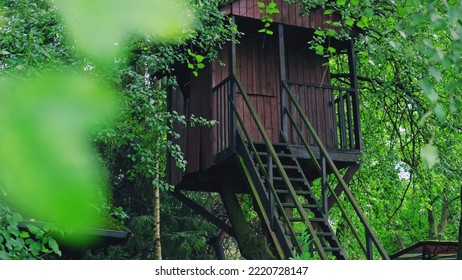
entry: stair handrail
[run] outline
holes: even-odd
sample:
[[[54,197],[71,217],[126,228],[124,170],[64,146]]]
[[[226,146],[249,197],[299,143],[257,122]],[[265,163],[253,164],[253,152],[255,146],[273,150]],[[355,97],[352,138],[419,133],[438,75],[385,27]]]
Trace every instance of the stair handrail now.
[[[282,203],[278,197],[277,197],[273,182],[271,181],[270,177],[267,172],[261,159],[257,154],[258,152],[254,144],[249,140],[249,145],[253,153],[256,154],[257,164],[262,172],[266,182],[267,182],[270,190],[275,197],[275,201],[277,205],[280,209],[284,209]],[[241,117],[237,112],[237,108],[231,103],[232,110],[236,113],[236,118],[239,123],[244,134],[246,139],[251,139],[249,132],[245,129],[244,122]],[[282,216],[284,220],[289,227],[292,239],[296,240],[296,236],[295,236],[293,228],[286,213],[282,211]],[[301,251],[301,246],[297,241],[295,245]],[[237,134],[242,140],[242,136],[238,130]]]
[[[341,213],[343,217],[346,221],[348,226],[352,231],[354,236],[361,248],[364,254],[367,255],[367,250],[362,242],[358,232],[353,225],[353,224],[347,214],[337,195],[328,182],[326,182],[327,187],[329,191],[333,196],[335,201],[339,207]],[[315,156],[313,152],[310,148],[306,140],[303,136],[303,134],[300,130],[295,124],[294,118],[290,112],[286,110],[286,113],[295,130],[302,141],[303,146],[308,152],[315,165],[316,168],[321,175],[322,170],[320,165],[316,159],[315,161]],[[281,135],[284,137],[286,135]],[[287,143],[289,142],[285,139]]]
[[[281,175],[283,182],[287,187],[290,195],[294,203],[297,210],[304,221],[311,236],[315,248],[322,260],[323,259],[328,259],[327,255],[319,239],[316,234],[316,232],[311,224],[307,215],[296,194],[294,189],[272,144],[268,136],[264,127],[255,111],[248,95],[245,90],[234,69],[233,70],[231,75],[240,92],[244,102],[248,109],[253,120],[254,121],[266,147],[267,151],[273,159],[277,169]],[[277,201],[279,200],[275,189],[272,183],[270,185],[270,189]],[[237,110],[234,104],[232,104],[233,110],[237,116],[238,115]],[[283,209],[282,204],[277,206]],[[244,129],[246,128],[242,125],[240,126]],[[287,226],[291,223],[287,221]]]
[[[388,255],[381,244],[372,228],[370,226],[364,214],[360,208],[357,202],[343,178],[333,162],[330,156],[321,140],[317,134],[314,128],[309,121],[303,111],[298,101],[296,100],[292,91],[287,83],[287,81],[283,80],[282,84],[293,105],[294,105],[297,111],[300,116],[303,123],[305,125],[319,149],[320,154],[325,158],[328,165],[333,172],[335,176],[339,182],[342,189],[364,227],[366,231],[366,235],[370,235],[369,236],[376,247],[379,253],[383,259],[389,259]],[[334,198],[339,202],[336,197],[335,192],[331,192],[334,194]]]

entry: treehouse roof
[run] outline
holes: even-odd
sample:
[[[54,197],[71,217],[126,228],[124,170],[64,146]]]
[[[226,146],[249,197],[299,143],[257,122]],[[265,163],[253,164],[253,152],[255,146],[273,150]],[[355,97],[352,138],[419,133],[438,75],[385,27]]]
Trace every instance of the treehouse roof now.
[[[341,16],[335,13],[325,16],[323,8],[318,8],[311,11],[309,15],[303,14],[301,8],[295,4],[290,4],[283,0],[275,0],[276,6],[279,10],[279,13],[271,15],[275,23],[279,23],[306,28],[313,29],[322,28],[320,29],[331,28],[333,27],[325,22],[328,21],[339,21]],[[260,20],[262,17],[261,8],[258,7],[257,3],[263,1],[259,0],[235,0],[233,1],[229,1],[222,6],[222,10],[227,14],[232,15]]]

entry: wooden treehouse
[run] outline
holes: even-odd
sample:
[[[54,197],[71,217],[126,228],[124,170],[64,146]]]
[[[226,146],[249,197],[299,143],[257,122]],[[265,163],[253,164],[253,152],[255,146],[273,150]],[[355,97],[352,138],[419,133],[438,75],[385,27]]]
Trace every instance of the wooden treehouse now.
[[[328,43],[337,49],[337,55],[344,57],[346,72],[339,75],[332,73],[325,58],[310,51],[307,43],[313,36],[315,30],[330,28],[325,22],[336,19],[337,15],[325,15],[322,9],[313,10],[309,15],[301,16],[299,8],[284,1],[275,1],[281,13],[274,15],[273,35],[266,35],[258,31],[262,26],[257,0],[235,0],[221,8],[235,21],[243,35],[237,44],[233,42],[219,50],[219,59],[210,63],[195,77],[191,74],[179,76],[180,89],[169,94],[169,110],[189,116],[193,115],[220,121],[218,125],[211,127],[189,127],[176,129],[181,136],[180,143],[188,163],[186,172],[178,172],[173,159],[169,159],[168,180],[177,187],[174,195],[223,230],[236,237],[241,242],[237,228],[232,228],[238,221],[230,214],[230,224],[220,220],[183,195],[187,191],[220,192],[229,213],[231,209],[223,195],[245,193],[252,195],[255,210],[258,214],[270,248],[276,258],[287,259],[300,253],[303,247],[298,236],[304,230],[311,240],[311,249],[322,259],[343,259],[360,257],[351,255],[345,246],[351,248],[356,241],[355,250],[363,253],[362,258],[388,258],[349,188],[348,183],[358,169],[362,147],[354,49],[352,41],[332,41]],[[344,246],[338,236],[340,224],[344,232],[348,230],[355,237]]]

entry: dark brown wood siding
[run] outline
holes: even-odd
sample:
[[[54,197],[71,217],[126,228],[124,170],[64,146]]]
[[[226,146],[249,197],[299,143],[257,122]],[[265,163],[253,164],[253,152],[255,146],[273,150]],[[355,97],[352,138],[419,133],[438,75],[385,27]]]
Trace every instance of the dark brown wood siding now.
[[[207,169],[213,165],[217,152],[221,151],[229,145],[228,136],[229,105],[227,103],[227,86],[223,84],[221,96],[211,90],[229,76],[229,51],[227,46],[223,46],[219,53],[218,59],[205,69],[200,71],[198,77],[192,77],[189,86],[190,96],[185,101],[180,93],[170,97],[170,109],[184,114],[188,118],[193,114],[198,117],[220,120],[220,124],[212,128],[198,127],[176,128],[183,138],[179,141],[188,163],[186,174]],[[240,43],[236,45],[236,72],[251,100],[253,107],[260,118],[272,142],[279,142],[279,135],[281,128],[281,84],[279,72],[279,61],[278,38],[276,33],[272,36],[263,36],[254,25],[260,23],[256,20],[247,19],[239,21],[241,25],[246,26],[245,35],[239,39]],[[310,51],[307,42],[308,34],[304,28],[291,27],[286,34],[285,43],[287,81],[295,82],[291,86],[294,93],[324,144],[329,148],[335,148],[334,122],[332,107],[332,93],[327,89],[320,88],[321,85],[330,85],[330,71],[324,64],[328,61]],[[238,90],[236,95],[237,101],[236,105],[248,131],[254,141],[262,141],[261,137],[247,107],[242,100],[242,95]],[[310,145],[315,145],[305,129],[301,124],[301,118],[296,115],[296,122],[302,129],[305,137]],[[289,141],[293,144],[302,144],[293,130],[289,129],[288,134]],[[177,183],[182,174],[178,172],[169,172],[169,182]],[[169,159],[169,169],[173,170],[174,162]],[[318,85],[313,87],[307,84]]]
[[[211,166],[212,162],[211,137],[211,129],[207,127],[198,125],[194,126],[188,126],[186,149],[186,159],[188,162],[187,173],[205,169]],[[212,116],[211,91],[211,70],[209,66],[200,72],[199,76],[191,78],[190,90],[191,92],[190,97],[187,101],[187,106],[186,117],[190,118],[192,114],[196,117],[201,117],[210,120]]]
[[[269,136],[273,142],[278,142],[279,138],[280,124],[280,108],[279,104],[280,98],[279,92],[280,87],[279,70],[279,64],[277,44],[277,39],[273,36],[264,36],[260,34],[251,34],[240,39],[240,43],[236,47],[236,72],[243,85],[245,91],[249,94],[253,107],[260,118]],[[242,98],[241,93],[238,88],[237,93],[237,105],[238,109],[247,129],[255,141],[262,141],[261,137],[247,107],[245,105]],[[216,85],[228,76],[228,62],[227,51],[224,47],[219,56],[219,57],[226,65],[225,67],[221,66],[216,61],[213,66],[212,82]],[[214,117],[218,117],[214,109]],[[218,139],[215,134],[214,139]],[[211,101],[215,104],[216,100]]]
[[[168,112],[176,112],[181,115],[185,114],[185,103],[183,95],[179,89],[175,89],[168,93]],[[173,185],[177,185],[181,181],[183,174],[181,170],[176,167],[176,162],[169,152],[167,155],[167,181]],[[173,130],[180,135],[180,138],[176,139],[169,135],[169,139],[175,144],[179,145],[184,153],[187,136],[187,129],[182,125],[176,122],[173,125]]]
[[[319,8],[314,10],[308,15],[301,15],[301,10],[296,4],[290,4],[283,0],[275,0],[280,13],[273,15],[274,21],[276,23],[283,23],[283,24],[301,27],[313,29],[320,28],[328,28],[332,27],[325,23],[327,20],[338,21],[340,16],[337,14],[325,15],[323,9]],[[257,5],[261,0],[237,0],[222,8],[223,11],[234,15],[257,19],[261,19],[262,16]]]
[[[180,125],[175,125],[174,130],[180,134],[180,140],[174,140],[179,144],[187,162],[186,174],[209,168],[213,162],[213,152],[211,148],[212,144],[212,129],[204,126],[196,125],[192,125],[189,121],[192,115],[210,120],[212,119],[211,88],[211,67],[207,66],[206,68],[200,71],[198,77],[191,77],[189,88],[190,90],[190,97],[185,99],[177,90],[169,94],[169,111],[176,111],[180,114],[184,114],[188,123],[186,129]],[[179,183],[183,172],[175,171],[175,161],[169,155],[168,162],[168,181],[173,184]]]
[[[330,73],[327,64],[327,59],[315,54],[313,51],[309,50],[307,43],[290,39],[286,43],[286,64],[288,79],[289,82],[293,82],[291,88],[295,96],[305,110],[305,114],[311,122],[317,133],[326,147],[333,148],[337,145],[334,142],[334,126],[332,101],[333,101],[332,91],[321,87],[323,86],[330,85]],[[314,145],[313,139],[309,135],[305,128],[301,123],[300,117],[297,117],[297,122],[302,129],[306,139],[309,144]],[[301,144],[300,138],[295,137],[295,131],[289,129],[289,140],[294,144]]]

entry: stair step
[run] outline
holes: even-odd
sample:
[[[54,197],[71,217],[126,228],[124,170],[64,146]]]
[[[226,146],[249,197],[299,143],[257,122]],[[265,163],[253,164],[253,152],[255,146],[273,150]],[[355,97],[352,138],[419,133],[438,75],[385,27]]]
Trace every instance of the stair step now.
[[[299,166],[293,165],[283,165],[281,166],[285,169],[283,170],[295,170],[299,171],[301,170],[297,167]],[[274,163],[273,165],[273,169],[277,169],[277,167]],[[265,163],[263,164],[266,169],[268,165]]]
[[[289,221],[292,222],[304,222],[304,219],[299,217],[289,217]],[[312,222],[318,223],[321,222],[325,222],[327,221],[323,218],[309,218],[309,221]],[[279,218],[282,220],[284,220],[284,218],[282,217]]]
[[[292,155],[287,153],[277,153],[276,155],[280,158],[292,158]],[[266,152],[257,152],[257,155],[261,157],[267,157],[268,155],[268,153]]]
[[[289,181],[292,183],[293,182],[300,182],[304,183],[307,181],[303,178],[295,178],[291,177],[290,179],[289,177]],[[283,181],[283,178],[281,177],[273,177],[273,179],[279,181]]]
[[[296,190],[295,189],[295,193],[298,195],[310,195],[311,193],[310,191]],[[281,194],[289,194],[289,190],[283,189],[276,189],[276,193]]]
[[[310,218],[308,219],[312,222],[321,222],[325,223],[328,221],[324,218],[320,218],[314,217],[316,218]]]
[[[302,203],[302,207],[308,209],[317,208],[320,206],[316,204],[312,204]],[[293,203],[281,203],[284,208],[296,208],[296,205]]]
[[[316,235],[321,238],[333,237],[334,235],[334,233],[330,232],[316,232]],[[295,231],[295,235],[300,236],[304,233],[300,231]]]
[[[332,237],[335,235],[331,232],[318,232],[315,234],[319,237]]]
[[[324,251],[329,252],[341,252],[341,248],[335,247],[323,247]]]
[[[287,149],[287,145],[286,144],[278,143],[274,143],[272,144],[275,149],[275,150],[280,149]],[[266,149],[266,144],[262,142],[253,142],[254,146],[258,149]]]

